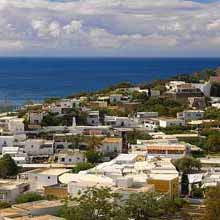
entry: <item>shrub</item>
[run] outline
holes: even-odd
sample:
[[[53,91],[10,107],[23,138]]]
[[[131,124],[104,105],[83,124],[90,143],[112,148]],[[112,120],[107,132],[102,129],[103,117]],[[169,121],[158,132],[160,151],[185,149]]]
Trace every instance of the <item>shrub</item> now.
[[[0,209],[8,208],[11,207],[11,204],[5,201],[0,201]]]
[[[73,173],[77,173],[84,170],[87,170],[94,167],[95,166],[90,163],[86,162],[80,162],[82,163],[78,163],[72,170]]]
[[[0,178],[5,178],[10,176],[14,176],[17,175],[18,171],[18,167],[15,162],[11,157],[11,156],[7,154],[3,156],[0,160]]]
[[[43,197],[39,194],[34,192],[29,192],[18,196],[16,199],[16,203],[23,203],[37,201],[42,200],[45,198]]]

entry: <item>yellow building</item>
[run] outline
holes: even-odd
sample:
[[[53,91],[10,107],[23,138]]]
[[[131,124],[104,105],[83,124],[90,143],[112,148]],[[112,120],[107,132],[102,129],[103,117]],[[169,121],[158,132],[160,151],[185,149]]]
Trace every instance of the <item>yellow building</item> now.
[[[164,193],[168,194],[171,198],[175,197],[179,195],[179,179],[177,175],[175,174],[151,174],[149,179],[148,180],[148,184],[153,184],[155,188],[155,191],[162,193]]]

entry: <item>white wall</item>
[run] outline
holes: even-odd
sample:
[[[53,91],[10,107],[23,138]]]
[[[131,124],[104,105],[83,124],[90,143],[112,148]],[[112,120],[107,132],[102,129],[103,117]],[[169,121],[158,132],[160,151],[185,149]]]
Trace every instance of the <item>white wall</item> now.
[[[173,119],[175,120],[160,120],[159,122],[159,126],[164,128],[168,127],[177,126],[185,126],[185,121],[183,120],[179,120],[175,119],[177,120]]]
[[[57,184],[58,182],[58,177],[55,175],[48,175],[37,173],[28,173],[28,180],[30,183],[30,190],[33,191],[31,190],[43,189],[44,186],[48,186]]]
[[[9,120],[8,128],[10,132],[15,133],[23,132],[24,130],[24,124],[22,120],[16,119],[11,119],[13,120]]]
[[[24,148],[26,153],[29,155],[35,156],[42,155],[53,155],[54,151],[53,144],[50,144],[45,146],[45,144],[43,140],[39,139],[29,139],[25,141],[25,148]]]
[[[14,136],[0,136],[0,153],[2,153],[2,148],[5,147],[13,147],[14,141]]]
[[[84,154],[79,152],[75,152],[77,153],[70,153],[72,154],[65,153],[67,154],[60,153],[58,156],[58,163],[63,164],[74,164],[82,162],[85,160]]]

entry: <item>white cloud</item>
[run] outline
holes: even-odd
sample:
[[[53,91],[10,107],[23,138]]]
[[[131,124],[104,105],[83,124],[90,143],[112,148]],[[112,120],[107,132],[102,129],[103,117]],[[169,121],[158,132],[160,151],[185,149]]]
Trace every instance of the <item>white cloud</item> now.
[[[27,52],[34,55],[40,50],[52,55],[57,51],[61,54],[76,55],[81,51],[85,55],[90,54],[94,55],[99,54],[104,55],[110,51],[117,55],[123,55],[138,56],[140,51],[142,55],[149,56],[153,55],[148,50],[155,51],[155,55],[165,55],[172,50],[173,53],[181,55],[184,48],[184,55],[190,55],[192,50],[198,51],[198,55],[201,55],[197,45],[207,52],[207,55],[212,55],[214,45],[219,45],[220,25],[220,3],[203,4],[196,2],[180,0],[75,0],[71,1],[31,0],[0,0],[0,48],[10,48],[11,52],[15,48],[19,48],[21,54]]]
[[[14,41],[0,40],[0,53],[1,51],[14,50],[19,50],[23,48],[23,42],[19,41]]]
[[[82,25],[81,21],[74,20],[69,24],[64,26],[63,29],[67,34],[72,34],[80,31],[82,27]]]

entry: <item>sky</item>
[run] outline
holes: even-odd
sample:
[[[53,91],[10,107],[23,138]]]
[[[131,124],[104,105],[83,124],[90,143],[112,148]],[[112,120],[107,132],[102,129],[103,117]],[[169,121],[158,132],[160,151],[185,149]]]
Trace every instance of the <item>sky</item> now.
[[[220,1],[216,0],[197,0],[193,1],[189,0],[0,0],[0,56],[70,56],[79,57],[84,56],[88,57],[93,56],[160,57],[220,57]]]

